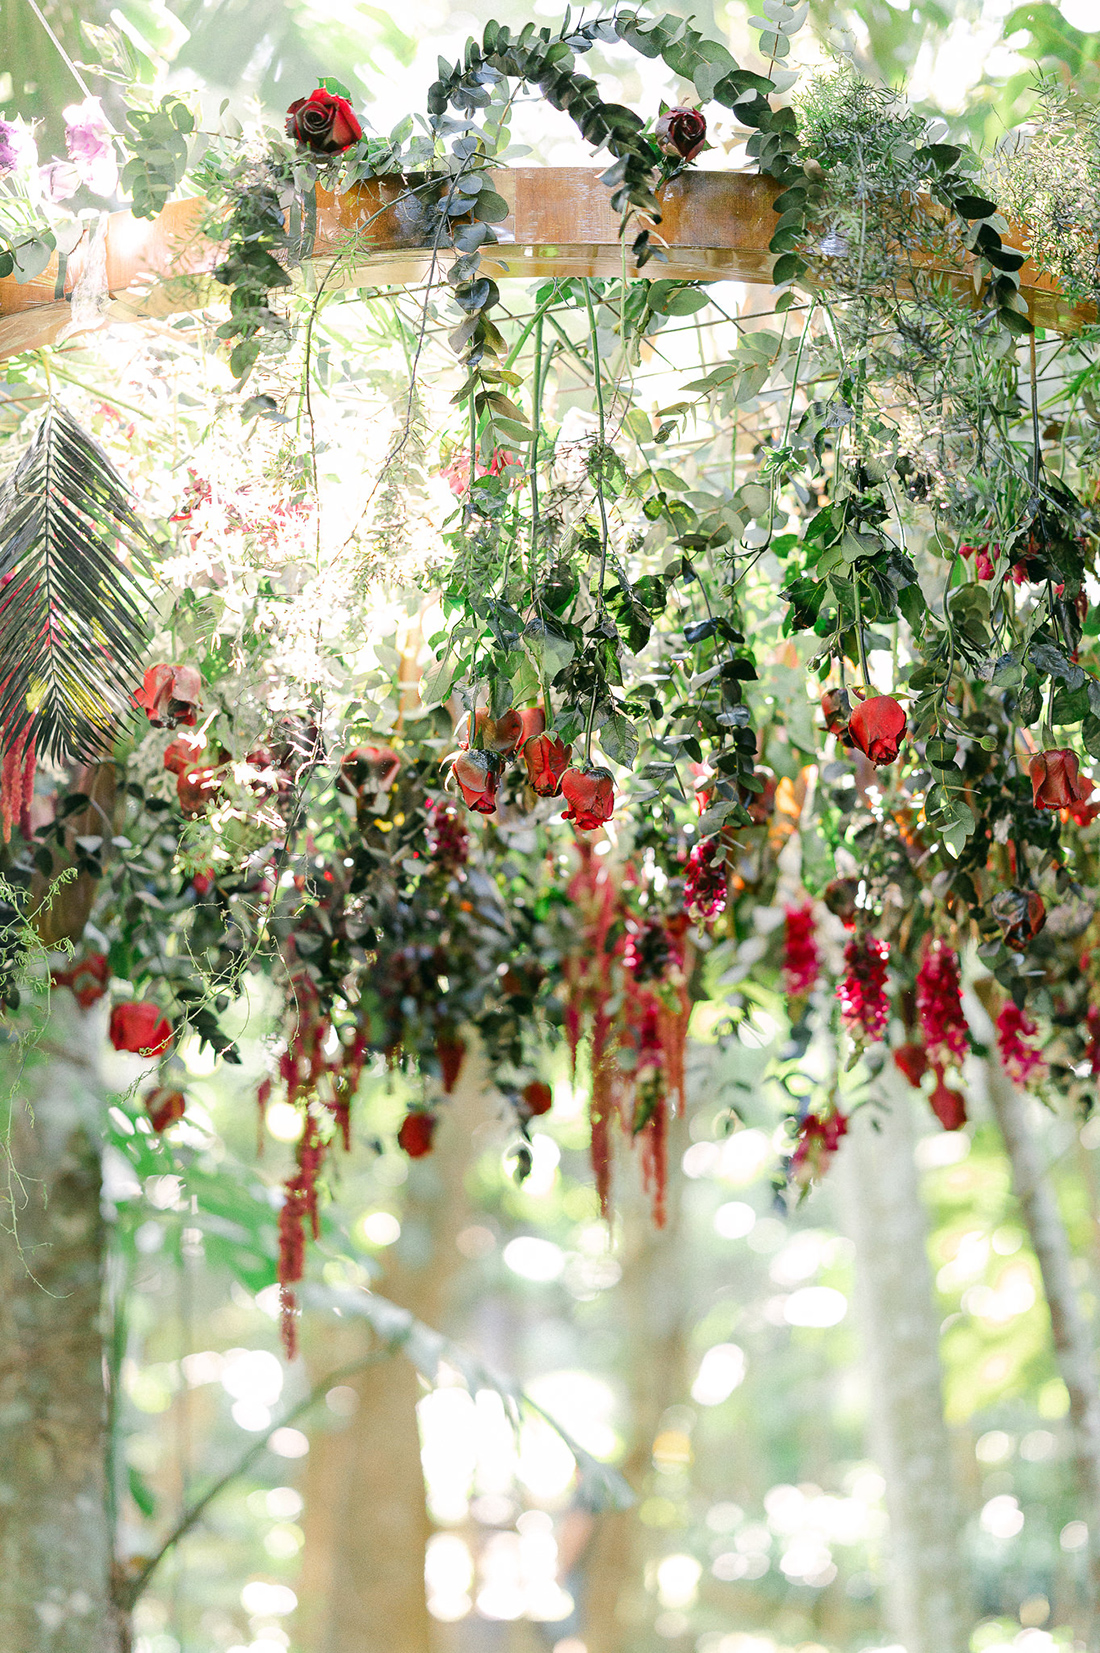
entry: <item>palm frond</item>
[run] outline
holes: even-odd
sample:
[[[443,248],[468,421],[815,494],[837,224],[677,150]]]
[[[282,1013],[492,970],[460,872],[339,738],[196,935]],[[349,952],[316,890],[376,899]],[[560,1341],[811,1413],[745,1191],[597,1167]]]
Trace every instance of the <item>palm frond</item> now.
[[[132,694],[140,679],[139,660],[146,636],[145,601],[138,580],[117,554],[120,547],[145,572],[150,538],[134,512],[128,488],[105,452],[61,407],[51,406],[16,469],[0,487],[0,753],[19,748],[32,736],[40,756],[87,759],[103,752],[116,723],[133,709]]]

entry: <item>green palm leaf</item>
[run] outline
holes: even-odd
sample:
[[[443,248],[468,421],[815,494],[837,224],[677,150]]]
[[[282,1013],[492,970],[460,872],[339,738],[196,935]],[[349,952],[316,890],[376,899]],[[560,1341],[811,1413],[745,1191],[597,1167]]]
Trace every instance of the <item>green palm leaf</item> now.
[[[19,748],[33,735],[40,756],[88,758],[104,751],[116,722],[131,711],[146,631],[143,593],[134,575],[116,554],[122,546],[145,572],[150,538],[133,511],[129,490],[105,452],[61,407],[51,406],[19,464],[0,490],[0,753]]]

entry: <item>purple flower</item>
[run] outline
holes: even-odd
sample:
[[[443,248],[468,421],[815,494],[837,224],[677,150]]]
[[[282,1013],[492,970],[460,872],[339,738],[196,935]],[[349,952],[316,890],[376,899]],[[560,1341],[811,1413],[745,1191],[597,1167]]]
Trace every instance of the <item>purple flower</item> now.
[[[118,186],[118,171],[108,126],[97,98],[87,98],[83,104],[69,106],[64,112],[66,123],[66,143],[69,157],[83,183],[94,193],[103,196],[114,195]]]
[[[82,180],[75,166],[68,162],[55,160],[39,168],[39,187],[44,198],[56,204],[70,199],[80,187]]]
[[[37,150],[30,133],[21,125],[6,121],[0,120],[0,176],[4,176],[29,163],[34,164],[37,160]]]

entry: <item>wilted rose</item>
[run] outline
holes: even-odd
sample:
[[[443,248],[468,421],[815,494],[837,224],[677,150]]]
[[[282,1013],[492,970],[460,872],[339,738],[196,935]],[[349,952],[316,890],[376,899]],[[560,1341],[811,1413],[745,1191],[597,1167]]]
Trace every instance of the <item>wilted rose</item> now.
[[[476,812],[488,815],[493,813],[496,807],[496,798],[499,767],[499,759],[492,753],[480,748],[476,748],[460,753],[454,762],[452,772],[467,806]]]
[[[1039,894],[1033,890],[1010,889],[1001,891],[993,899],[991,905],[992,916],[1001,928],[1005,945],[1016,951],[1023,951],[1042,929],[1046,920],[1045,906]]]
[[[389,790],[400,768],[400,759],[390,748],[371,745],[361,745],[350,750],[341,760],[337,789],[346,794],[357,797],[365,791],[380,792]]]
[[[1078,758],[1071,749],[1051,749],[1034,755],[1029,762],[1029,773],[1033,790],[1033,803],[1036,809],[1043,810],[1067,809],[1087,799],[1092,789],[1092,782],[1080,780]]]
[[[286,134],[300,145],[318,155],[333,155],[346,149],[362,137],[362,127],[349,102],[345,99],[319,87],[306,98],[296,100],[288,108],[286,120]]]
[[[180,725],[192,727],[196,724],[198,712],[201,708],[201,694],[202,682],[198,669],[192,666],[160,664],[149,668],[145,672],[142,687],[134,697],[135,703],[145,711],[152,726],[174,728]]]
[[[112,1010],[109,1023],[109,1037],[115,1050],[160,1056],[168,1047],[172,1038],[172,1025],[156,1004],[145,1000],[116,1005]]]
[[[569,765],[572,753],[572,745],[566,745],[555,735],[543,733],[533,736],[523,744],[522,755],[530,785],[539,797],[549,797],[561,794],[561,778]]]
[[[654,133],[658,146],[664,154],[678,157],[686,162],[692,161],[703,148],[706,140],[707,122],[700,110],[694,108],[678,107],[667,111],[659,117],[655,124]]]
[[[894,761],[898,754],[898,748],[906,730],[906,714],[900,704],[891,696],[875,696],[857,705],[849,720],[849,731],[856,744],[877,767]]]
[[[930,1104],[940,1123],[945,1131],[957,1131],[966,1123],[967,1117],[965,1096],[960,1092],[947,1086],[941,1073],[938,1073],[936,1086],[929,1098]]]
[[[613,814],[615,799],[613,778],[608,770],[598,766],[584,765],[567,769],[561,777],[561,790],[570,806],[564,813],[564,819],[572,821],[579,830],[590,831],[602,826]]]

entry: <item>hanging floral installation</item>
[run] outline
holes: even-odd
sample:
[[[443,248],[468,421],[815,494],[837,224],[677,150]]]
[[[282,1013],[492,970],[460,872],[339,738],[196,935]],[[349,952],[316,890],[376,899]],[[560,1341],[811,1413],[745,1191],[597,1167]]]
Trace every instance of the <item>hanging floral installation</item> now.
[[[90,105],[68,111],[68,158],[39,165],[29,130],[3,123],[0,274],[27,279],[71,251],[80,201],[127,189],[135,216],[152,219],[182,187],[206,196],[212,307],[178,339],[227,369],[205,443],[154,488],[126,472],[126,444],[158,439],[66,385],[63,349],[38,418],[19,433],[0,506],[0,817],[3,825],[2,1000],[16,1017],[22,983],[51,976],[87,1010],[108,995],[111,1043],[147,1060],[150,1126],[171,1133],[188,1106],[179,1044],[194,1035],[226,1062],[239,1060],[232,1010],[251,977],[274,982],[281,1030],[257,1103],[289,1102],[303,1122],[278,1226],[287,1338],[337,1150],[349,1144],[364,1072],[403,1073],[416,1090],[396,1137],[410,1159],[428,1156],[471,1048],[485,1054],[522,1179],[531,1165],[529,1128],[554,1102],[544,1063],[559,1045],[589,1098],[594,1178],[606,1213],[619,1144],[634,1144],[657,1223],[663,1220],[669,1121],[684,1102],[686,1040],[697,1004],[724,1004],[728,1039],[764,999],[788,1018],[795,1056],[776,1061],[790,1119],[789,1180],[797,1192],[826,1168],[885,1050],[948,1131],[966,1123],[968,1053],[994,1043],[1010,1080],[1087,1111],[1100,1067],[1095,780],[1100,754],[1100,442],[1095,270],[1058,332],[1035,327],[1020,281],[1059,282],[1054,253],[1027,241],[1027,162],[986,161],[844,65],[801,84],[783,64],[806,9],[766,0],[759,74],[680,20],[615,12],[555,30],[489,25],[428,91],[424,111],[379,136],[348,87],[325,80],[268,126],[205,132],[182,93],[133,108],[120,134]],[[621,275],[534,280],[514,299],[495,278],[513,102],[522,88],[571,119],[600,162],[622,240]],[[727,291],[667,274],[661,193],[706,154],[715,107],[764,180],[773,204],[771,313],[730,318]],[[623,47],[664,63],[685,89],[677,106],[637,112],[605,101],[577,57]],[[355,235],[385,211],[430,264],[423,289],[340,287],[363,253]],[[347,244],[313,263],[322,193],[356,205]],[[831,1042],[839,1073],[796,1091],[786,1081],[815,1036]],[[248,478],[218,465],[227,405],[248,435]],[[369,339],[404,362],[400,386],[370,362]],[[383,382],[394,416],[355,420]],[[645,402],[645,371],[661,372],[660,406]],[[1003,186],[1022,224],[998,210]]]

